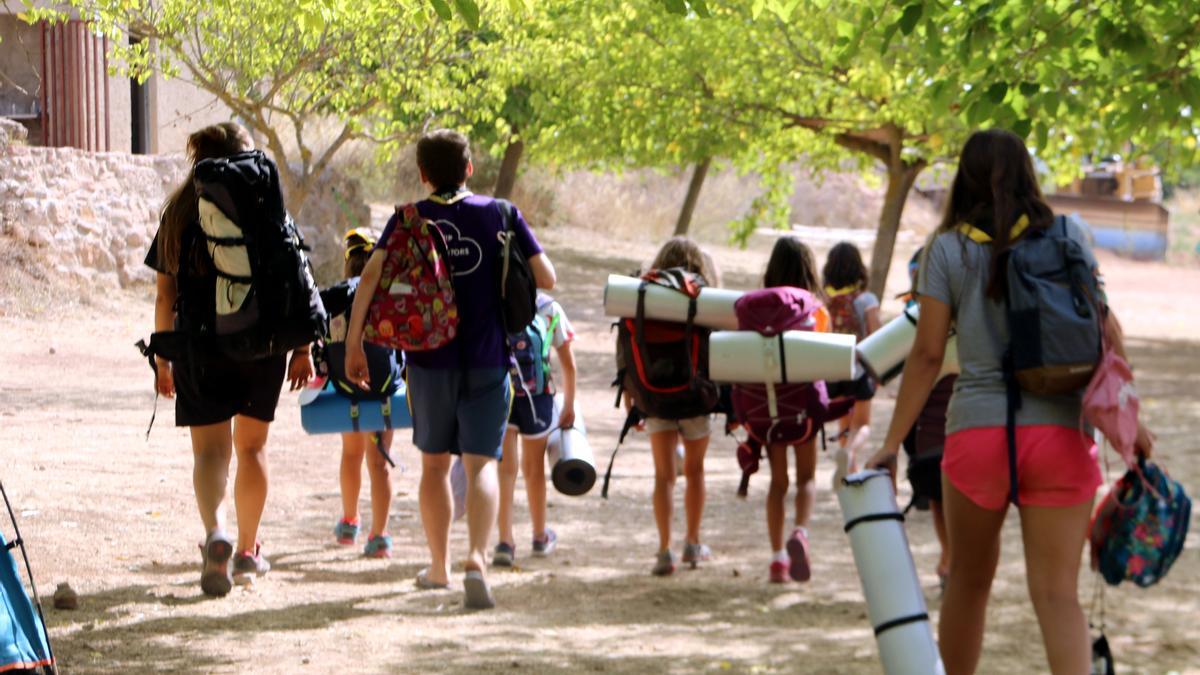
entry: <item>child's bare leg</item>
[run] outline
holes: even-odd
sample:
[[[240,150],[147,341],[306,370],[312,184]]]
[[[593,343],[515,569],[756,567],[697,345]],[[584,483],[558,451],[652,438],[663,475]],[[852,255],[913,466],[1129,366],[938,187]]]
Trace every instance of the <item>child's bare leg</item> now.
[[[438,584],[448,583],[450,567],[449,562],[449,539],[453,505],[449,475],[452,457],[449,453],[434,454],[422,452],[422,470],[419,487],[419,501],[422,523],[431,557],[431,563],[427,576],[429,581]]]
[[[789,481],[787,461],[787,445],[773,444],[768,446],[766,451],[771,473],[770,482],[766,499],[766,515],[769,539],[772,553],[782,551],[784,545],[785,500],[789,487]]]
[[[547,492],[545,470],[545,455],[548,437],[540,438],[522,438],[522,468],[531,520],[533,537],[540,540],[545,537]]]
[[[370,435],[364,432],[353,433],[341,433],[342,451],[339,476],[344,519],[351,522],[357,522],[359,518],[359,498],[361,487],[361,476],[364,446]]]
[[[211,425],[190,427],[194,458],[193,473],[193,486],[198,509],[205,529],[205,535],[218,528],[224,529],[225,523],[224,502],[233,443],[230,421],[226,421]]]
[[[673,508],[673,493],[676,477],[675,463],[678,438],[678,431],[661,431],[649,434],[650,444],[655,467],[655,483],[653,497],[654,513],[659,536],[659,551],[670,549],[671,524]]]
[[[795,446],[797,492],[795,498],[795,526],[807,528],[815,501],[816,490],[815,475],[817,460],[816,437],[806,442]],[[784,449],[786,457],[786,446]]]
[[[515,489],[520,463],[520,450],[518,444],[518,429],[510,426],[507,430],[503,442],[502,457],[497,467],[499,482],[498,523],[499,541],[511,545],[516,544],[513,532],[513,517],[515,494]]]
[[[1078,599],[1078,576],[1092,503],[1088,501],[1072,506],[1059,508],[1022,506],[1020,512],[1025,555],[1028,589],[1041,630],[1051,672],[1057,674],[1089,672],[1090,644],[1087,621]]]
[[[687,530],[686,541],[694,544],[700,543],[700,528],[704,510],[706,495],[704,469],[704,461],[709,441],[709,436],[694,440],[684,440],[685,457],[684,462],[684,474],[686,479],[685,500],[685,509],[687,524]]]
[[[849,455],[849,472],[857,471],[857,458],[859,451],[869,439],[869,427],[871,419],[871,400],[856,401],[850,416],[850,432],[847,447]],[[859,433],[864,429],[868,430],[864,433]]]
[[[374,447],[375,441],[374,434],[367,434],[365,453],[367,457],[367,467],[371,483],[372,524],[370,536],[383,535],[387,530],[393,493],[391,481],[390,467],[378,447]],[[393,430],[379,433],[379,439],[384,450],[390,452],[394,434]]]
[[[951,548],[951,568],[943,598],[938,630],[938,641],[947,674],[974,673],[977,667],[984,636],[987,603],[1000,553],[1000,532],[1007,508],[996,511],[987,510],[975,504],[943,476],[943,494],[945,502],[949,544]]]
[[[238,516],[238,551],[254,551],[257,541],[257,532],[266,501],[268,489],[268,471],[265,447],[270,423],[240,415],[235,418],[233,430],[234,446],[238,459],[238,465],[234,486],[236,511]]]

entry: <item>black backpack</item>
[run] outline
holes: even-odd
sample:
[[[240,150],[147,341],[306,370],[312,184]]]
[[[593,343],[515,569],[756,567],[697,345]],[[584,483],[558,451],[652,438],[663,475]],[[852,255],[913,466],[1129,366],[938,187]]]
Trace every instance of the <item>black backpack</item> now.
[[[678,420],[710,414],[718,408],[721,401],[721,390],[707,377],[709,329],[695,324],[696,299],[705,283],[701,275],[679,268],[653,270],[642,276],[635,317],[621,319],[616,325],[618,329],[617,359],[618,371],[614,385],[618,387],[617,406],[621,403],[623,393],[627,391],[634,402],[610,459],[601,495],[606,497],[616,454],[628,431],[644,417]],[[645,319],[645,290],[652,283],[684,294],[690,299],[687,322],[679,323]]]
[[[284,354],[297,347],[311,343],[321,336],[326,319],[301,234],[285,208],[276,165],[261,152],[257,150],[222,158],[208,159],[197,163],[194,170],[195,188],[201,202],[202,224],[206,202],[217,208],[227,221],[214,216],[210,220],[232,225],[235,232],[214,234],[206,228],[205,236],[218,278],[218,309],[212,327],[216,348],[232,360],[247,361]],[[248,266],[228,264],[244,256]],[[233,293],[246,293],[239,303],[233,297]],[[233,301],[234,307],[222,308],[222,301]]]
[[[360,278],[353,277],[320,292],[321,300],[329,314],[329,322],[319,345],[319,349],[314,350],[314,358],[319,372],[327,376],[332,387],[340,394],[354,400],[385,400],[394,395],[400,384],[400,369],[395,350],[367,342],[363,344],[367,362],[370,390],[365,390],[350,381],[345,372],[345,334],[350,321],[350,314]]]
[[[537,309],[537,287],[536,282],[525,256],[516,242],[513,227],[515,217],[514,206],[506,200],[498,199],[496,201],[503,215],[505,227],[503,235],[498,267],[501,312],[506,334],[510,335],[524,330],[534,319]]]

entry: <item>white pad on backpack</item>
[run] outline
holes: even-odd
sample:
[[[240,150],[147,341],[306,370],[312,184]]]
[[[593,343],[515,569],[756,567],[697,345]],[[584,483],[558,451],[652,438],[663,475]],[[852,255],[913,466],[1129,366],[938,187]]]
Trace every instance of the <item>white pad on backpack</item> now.
[[[915,305],[905,309],[903,313],[860,342],[856,348],[859,360],[871,377],[882,384],[886,384],[899,374],[912,349],[916,335],[916,325],[919,318],[919,306]],[[938,376],[939,380],[946,375],[959,373],[957,341],[955,336],[951,336],[948,340],[944,355],[942,369]]]
[[[884,672],[888,675],[943,675],[944,670],[933,634],[924,599],[903,525],[903,516],[897,507],[891,477],[885,470],[867,470],[847,476],[837,492],[843,515],[844,528],[848,535],[868,608],[868,614],[874,630]]]
[[[551,469],[551,479],[554,486],[560,493],[570,496],[579,496],[587,493],[593,486],[596,480],[596,473],[594,456],[586,434],[586,429],[581,411],[577,407],[573,426],[569,429],[562,429],[557,426],[563,399],[561,394],[555,396],[554,428],[548,436],[546,451]]]
[[[738,324],[733,305],[743,293],[735,290],[707,287],[700,290],[697,300],[697,311],[694,324],[714,329],[737,330]],[[648,284],[645,297],[644,314],[646,319],[684,323],[688,317],[689,298],[683,293],[654,284]],[[604,294],[604,308],[607,316],[631,318],[637,316],[638,290],[642,283],[642,279],[613,274],[608,277]]]
[[[218,239],[235,239],[243,237],[243,230],[228,218],[217,206],[207,199],[198,198],[198,210],[200,224],[205,234]],[[244,245],[236,246],[219,245],[209,241],[207,247],[216,269],[225,274],[241,277],[249,277],[252,273],[247,249]],[[218,316],[229,315],[239,310],[249,294],[251,285],[247,283],[236,282],[218,275],[216,283],[216,312]]]
[[[715,382],[748,383],[801,383],[822,380],[839,381],[852,379],[855,357],[855,337],[851,335],[805,331],[788,331],[782,334],[784,354],[780,355],[780,337],[766,337],[755,331],[720,331],[711,333],[709,343],[709,377]]]

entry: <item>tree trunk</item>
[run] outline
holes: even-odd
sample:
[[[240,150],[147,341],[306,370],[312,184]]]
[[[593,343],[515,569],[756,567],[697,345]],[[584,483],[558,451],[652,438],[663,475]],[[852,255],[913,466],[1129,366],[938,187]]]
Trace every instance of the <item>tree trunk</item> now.
[[[519,138],[508,144],[505,150],[493,193],[494,197],[502,199],[510,199],[516,182],[519,164],[524,150],[524,141]]]
[[[884,292],[891,263],[900,222],[906,201],[915,180],[926,164],[922,160],[911,164],[897,159],[888,166],[888,179],[884,202],[879,221],[870,267],[870,280],[869,289],[880,298],[884,297]]]
[[[711,164],[712,158],[707,157],[695,164],[687,193],[674,230],[674,236],[682,236],[687,234],[707,172]]]

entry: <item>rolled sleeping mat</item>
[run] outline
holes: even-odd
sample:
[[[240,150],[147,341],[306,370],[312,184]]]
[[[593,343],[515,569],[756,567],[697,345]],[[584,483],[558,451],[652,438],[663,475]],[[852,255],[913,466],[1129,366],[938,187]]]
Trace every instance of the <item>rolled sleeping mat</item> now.
[[[561,394],[555,397],[555,408],[554,427],[547,438],[547,455],[551,468],[551,479],[554,486],[560,493],[570,496],[580,496],[586,494],[595,485],[596,475],[594,455],[586,434],[586,427],[581,413],[577,408],[573,427],[569,429],[562,429],[557,426],[558,416],[561,410],[563,400]]]
[[[733,303],[744,293],[735,290],[706,287],[701,289],[697,301],[697,312],[693,323],[713,329],[736,330],[738,325]],[[646,291],[644,316],[649,319],[682,323],[687,320],[689,300],[684,294],[655,284],[648,284]],[[638,292],[642,279],[619,275],[609,275],[604,293],[604,306],[606,315],[614,317],[635,317],[637,312]]]
[[[840,381],[853,379],[855,360],[855,337],[851,335],[805,331],[788,331],[773,337],[766,337],[754,331],[716,331],[709,336],[709,377],[715,382],[746,383],[800,383],[821,380]]]
[[[406,388],[401,386],[391,398],[386,400],[364,400],[356,402],[330,389],[304,389],[299,396],[302,427],[307,434],[328,434],[360,431],[371,432],[400,428],[411,428],[412,422],[406,396]]]
[[[933,634],[923,595],[903,525],[904,518],[897,506],[891,478],[885,470],[866,470],[847,476],[837,492],[844,522],[867,603],[884,671],[888,675],[944,675],[944,669]]]
[[[887,384],[901,373],[916,337],[916,323],[919,317],[919,306],[913,306],[858,344],[856,349],[861,366],[875,379],[881,384]],[[956,335],[951,335],[948,339],[941,370],[938,379],[951,374],[959,374],[960,370]]]
[[[899,374],[915,340],[917,323],[919,316],[919,306],[913,306],[905,309],[901,314],[861,341],[856,348],[859,359],[872,378],[881,383],[885,384]]]

